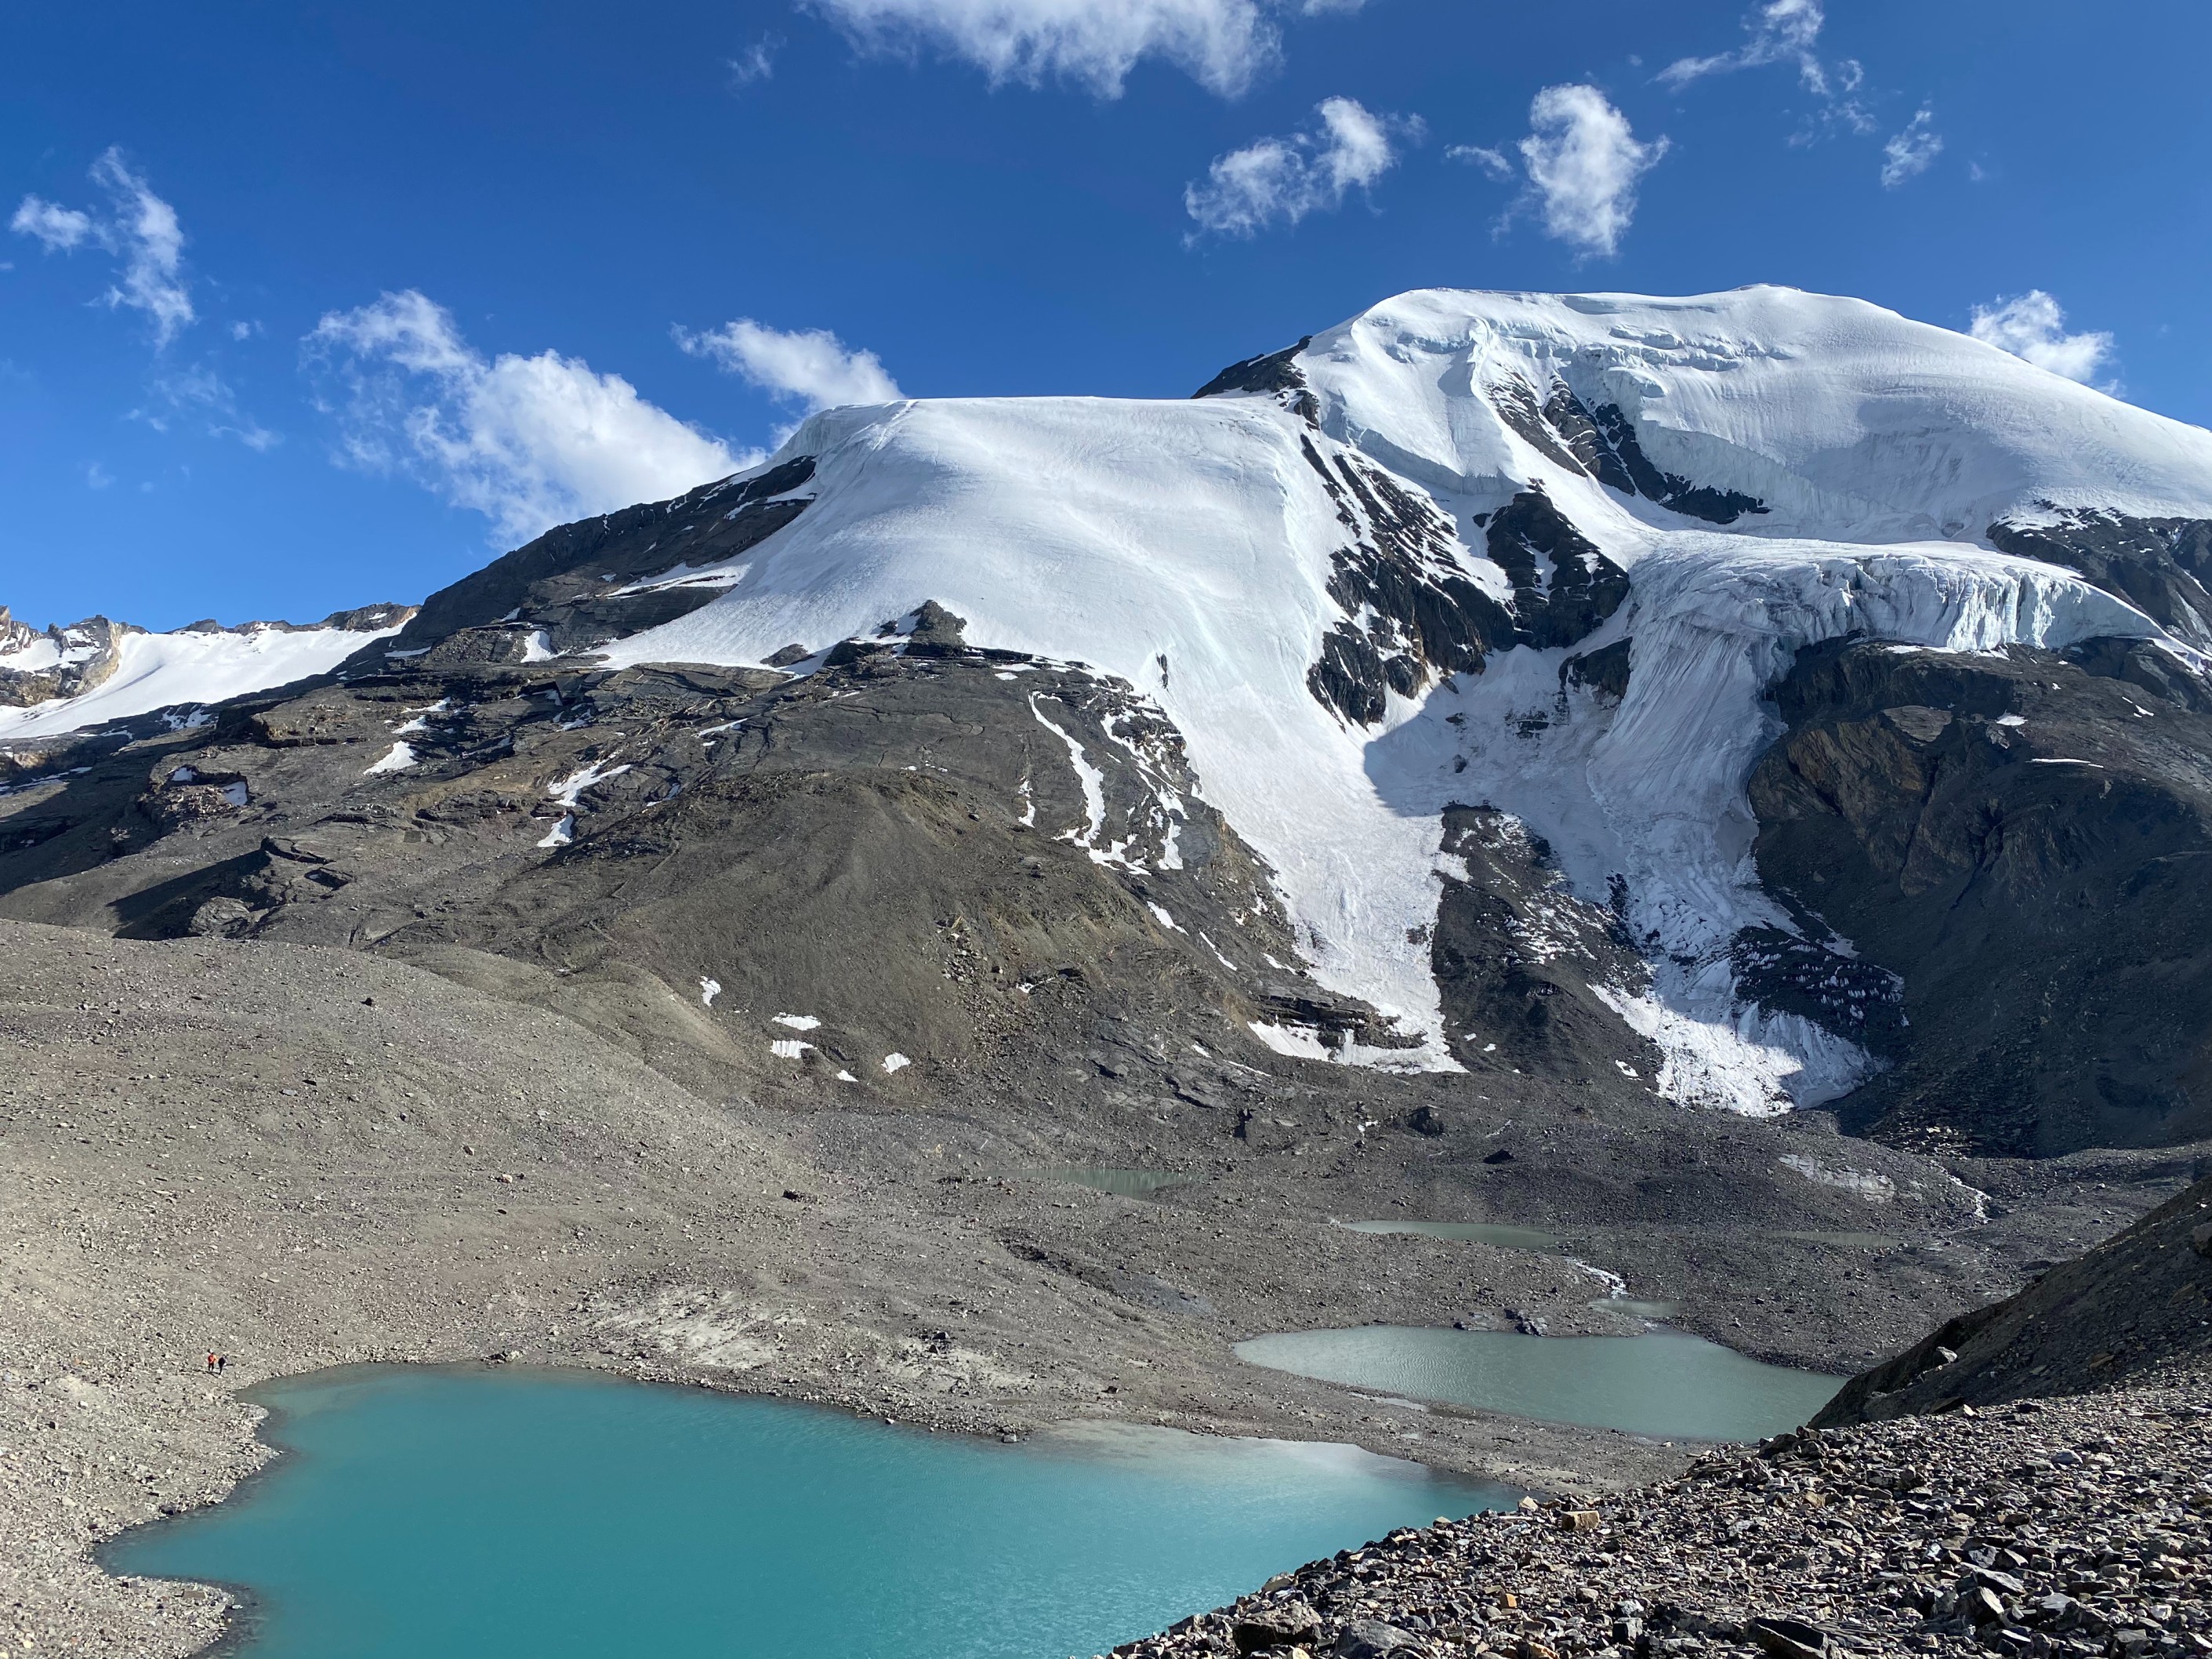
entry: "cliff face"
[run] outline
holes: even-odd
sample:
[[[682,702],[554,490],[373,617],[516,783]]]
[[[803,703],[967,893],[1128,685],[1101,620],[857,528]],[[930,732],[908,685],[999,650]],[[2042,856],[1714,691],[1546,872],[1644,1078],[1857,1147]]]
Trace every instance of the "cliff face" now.
[[[2101,639],[2060,653],[2023,647],[1965,656],[1845,641],[1802,653],[1771,700],[1788,729],[1753,769],[1747,793],[1759,820],[1755,858],[1767,886],[1851,939],[1864,960],[1896,975],[1899,1018],[1868,1029],[1892,1067],[1839,1105],[1846,1127],[1908,1144],[2040,1158],[2094,1146],[2188,1144],[2212,1133],[2212,898],[2199,874],[2212,854],[2212,695],[2168,653],[2151,645]]]

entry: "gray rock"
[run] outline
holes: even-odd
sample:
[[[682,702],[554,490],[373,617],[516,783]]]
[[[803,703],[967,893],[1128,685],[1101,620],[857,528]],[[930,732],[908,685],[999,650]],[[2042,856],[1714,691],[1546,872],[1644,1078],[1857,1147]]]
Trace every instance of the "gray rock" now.
[[[254,921],[254,913],[241,901],[234,897],[221,896],[207,899],[195,908],[187,925],[191,935],[205,938],[237,938],[250,930]]]
[[[1242,1613],[1231,1626],[1231,1639],[1237,1653],[1251,1653],[1273,1647],[1310,1641],[1319,1634],[1321,1617],[1305,1601],[1294,1598]]]
[[[1396,1626],[1376,1620],[1360,1620],[1349,1622],[1338,1635],[1333,1650],[1341,1659],[1384,1659],[1390,1654],[1424,1651],[1425,1645],[1420,1638]]]

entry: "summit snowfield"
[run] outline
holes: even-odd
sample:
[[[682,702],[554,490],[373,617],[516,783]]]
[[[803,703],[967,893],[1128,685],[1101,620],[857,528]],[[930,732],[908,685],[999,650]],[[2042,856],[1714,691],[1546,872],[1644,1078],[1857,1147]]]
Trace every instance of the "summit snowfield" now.
[[[1649,985],[1614,987],[1607,1000],[1667,1054],[1663,1093],[1748,1112],[1834,1098],[1873,1065],[1856,1042],[1740,995],[1729,947],[1745,927],[1802,930],[1758,885],[1743,779],[1779,726],[1760,698],[1802,646],[1851,635],[1964,653],[2112,636],[2179,642],[2141,609],[2069,569],[1999,551],[1992,526],[2212,517],[2212,434],[2138,410],[1966,337],[1852,300],[1758,288],[1682,300],[1427,290],[1395,298],[1289,350],[1237,367],[1192,403],[1074,398],[921,400],[816,415],[769,465],[812,459],[796,520],[714,574],[727,586],[701,610],[605,646],[612,662],[749,665],[873,634],[933,599],[968,619],[974,642],[1090,665],[1146,692],[1184,734],[1205,795],[1271,865],[1317,981],[1382,1010],[1416,1046],[1351,1055],[1397,1066],[1454,1066],[1429,952],[1441,880],[1464,872],[1442,848],[1439,814],[1453,803],[1498,807],[1548,841],[1576,896],[1613,909],[1652,966]],[[1617,644],[1628,657],[1625,688],[1565,669]],[[1571,596],[1560,585],[1560,547],[1577,552]],[[1626,577],[1626,598],[1603,599],[1607,569]]]

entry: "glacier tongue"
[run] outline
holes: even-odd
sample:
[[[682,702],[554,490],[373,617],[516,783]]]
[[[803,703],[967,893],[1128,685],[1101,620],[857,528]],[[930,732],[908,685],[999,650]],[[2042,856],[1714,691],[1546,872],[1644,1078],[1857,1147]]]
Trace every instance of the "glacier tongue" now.
[[[1832,1100],[1864,1079],[1873,1062],[1860,1047],[1795,1014],[1769,1012],[1739,1000],[1729,950],[1740,928],[1762,925],[1796,933],[1794,921],[1760,889],[1751,853],[1757,828],[1743,788],[1753,763],[1781,729],[1762,697],[1801,647],[1850,634],[1948,651],[1988,651],[2014,642],[2057,649],[2096,635],[2154,637],[2158,630],[2126,604],[2051,567],[1943,544],[1870,550],[1685,532],[1647,550],[1635,566],[1630,604],[1580,650],[1625,636],[1632,641],[1627,691],[1619,704],[1562,678],[1569,649],[1513,651],[1429,697],[1414,720],[1375,746],[1374,772],[1404,810],[1438,811],[1455,801],[1496,806],[1550,841],[1563,872],[1580,896],[1604,903],[1620,877],[1621,918],[1653,961],[1649,992],[1610,991],[1607,1002],[1666,1056],[1660,1091],[1680,1100],[1753,1113]]]

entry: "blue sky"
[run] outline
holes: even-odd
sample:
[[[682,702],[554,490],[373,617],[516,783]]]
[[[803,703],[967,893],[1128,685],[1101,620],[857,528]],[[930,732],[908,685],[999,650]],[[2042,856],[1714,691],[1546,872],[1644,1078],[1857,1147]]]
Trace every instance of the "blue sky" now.
[[[100,611],[158,628],[420,598],[547,522],[673,490],[762,449],[811,404],[890,394],[1184,395],[1219,368],[1422,285],[1695,292],[1765,280],[1852,295],[2002,342],[2176,418],[2212,423],[2212,101],[2203,94],[2212,14],[2200,1],[1899,0],[1512,5],[1486,0],[809,0],[802,3],[216,3],[9,8],[0,33],[0,600],[38,625]]]

